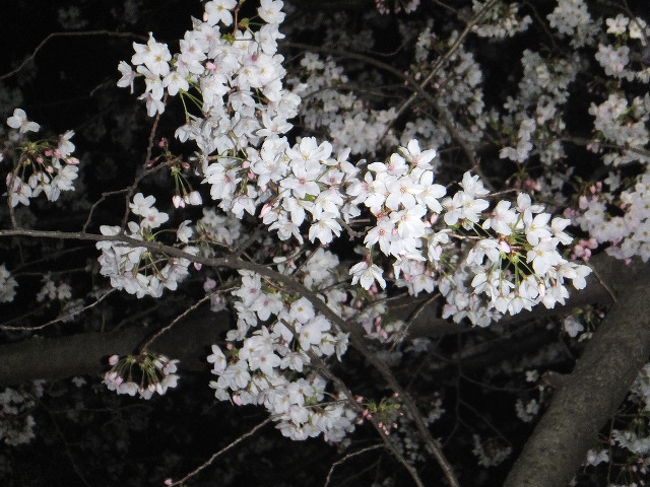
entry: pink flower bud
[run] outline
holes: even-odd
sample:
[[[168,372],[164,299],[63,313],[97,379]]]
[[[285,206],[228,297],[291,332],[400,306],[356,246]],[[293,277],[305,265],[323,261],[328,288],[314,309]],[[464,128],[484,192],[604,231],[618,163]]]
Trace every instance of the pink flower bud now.
[[[260,211],[260,217],[262,217],[262,218],[270,212],[273,207],[274,206],[270,203],[265,203]]]

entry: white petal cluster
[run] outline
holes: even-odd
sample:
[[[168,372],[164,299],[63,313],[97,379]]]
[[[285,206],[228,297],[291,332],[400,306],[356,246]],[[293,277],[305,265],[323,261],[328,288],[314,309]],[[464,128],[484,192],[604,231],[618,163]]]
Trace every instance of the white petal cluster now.
[[[348,337],[334,326],[304,297],[296,299],[265,284],[260,275],[241,270],[242,286],[232,293],[238,298],[234,305],[238,315],[237,328],[228,332],[226,352],[216,345],[212,345],[212,353],[207,359],[218,379],[210,383],[218,399],[231,401],[238,405],[252,404],[263,405],[276,419],[278,428],[285,436],[298,440],[323,434],[327,441],[337,442],[354,429],[355,413],[342,401],[325,394],[327,382],[315,369],[310,356],[317,355],[322,361],[335,356],[340,358],[347,348]],[[339,260],[332,254],[320,248],[310,256],[306,264],[301,267],[301,274],[306,283],[315,288],[331,286],[333,279],[330,273]],[[332,287],[326,293],[326,298],[331,304],[340,299],[339,292]]]
[[[8,303],[13,301],[15,297],[16,293],[17,282],[6,267],[6,266],[3,262],[0,266],[0,303]]]
[[[617,166],[636,161],[646,164],[650,163],[650,157],[636,151],[626,150],[625,147],[645,147],[650,141],[650,135],[647,125],[650,120],[650,94],[633,98],[630,104],[623,94],[613,93],[600,105],[592,104],[589,109],[589,113],[594,116],[594,128],[605,142],[611,142],[620,147],[620,150],[610,152],[604,155],[603,162]],[[594,145],[598,148],[598,144]]]
[[[151,33],[147,45],[134,43],[135,53],[131,60],[134,70],[124,61],[117,66],[122,74],[117,86],[132,87],[135,78],[144,77],[146,91],[139,98],[146,101],[148,113],[153,116],[164,111],[163,98],[166,91],[169,96],[180,96],[197,109],[189,109],[186,123],[176,131],[179,140],[195,140],[204,156],[217,151],[221,154],[229,150],[240,150],[259,143],[265,135],[286,133],[293,126],[286,121],[295,116],[300,99],[295,95],[283,89],[282,82],[285,72],[282,66],[283,57],[277,54],[277,40],[283,37],[278,30],[279,23],[284,17],[281,1],[263,1],[257,12],[266,23],[256,32],[238,27],[222,33],[221,26],[231,26],[233,19],[232,10],[237,4],[236,0],[214,0],[206,3],[202,22],[195,19],[193,29],[186,32],[180,43],[180,52],[172,56],[167,45],[156,41]],[[192,89],[198,91],[201,99],[187,93]]]
[[[29,132],[37,132],[40,130],[40,126],[37,122],[29,121],[27,118],[26,112],[20,108],[16,108],[13,113],[13,115],[8,118],[6,122],[9,127],[16,129],[22,134]]]
[[[532,22],[532,18],[528,15],[522,16],[519,15],[520,3],[515,2],[507,4],[504,2],[499,2],[493,8],[489,9],[487,13],[478,24],[474,26],[473,31],[481,37],[500,39],[511,37],[518,33],[526,31]],[[487,4],[487,0],[472,0],[472,10],[477,15]]]
[[[179,360],[172,360],[164,355],[150,352],[143,352],[138,355],[129,355],[122,357],[114,355],[109,358],[109,363],[112,367],[104,376],[103,382],[109,390],[114,391],[118,394],[124,394],[132,396],[138,395],[142,399],[150,399],[155,394],[164,395],[168,390],[177,386],[179,377],[176,373]]]
[[[36,294],[36,302],[51,301],[68,301],[72,296],[72,288],[68,283],[64,282],[57,283],[52,279],[49,273],[42,277],[42,289]]]
[[[600,42],[595,58],[603,68],[606,75],[616,78],[631,81],[636,80],[643,83],[650,83],[650,66],[642,62],[638,67],[631,64],[630,54],[632,49],[644,48],[647,44],[647,39],[650,34],[650,28],[644,19],[639,17],[629,18],[622,14],[618,14],[615,18],[606,18],[607,32],[615,37],[615,44]]]
[[[386,135],[396,115],[395,108],[373,109],[351,90],[336,88],[349,82],[341,67],[331,58],[323,58],[317,54],[307,52],[300,63],[301,70],[296,77],[287,79],[287,83],[294,87],[293,92],[299,95],[303,98],[300,108],[301,119],[306,129],[315,132],[326,132],[336,151],[349,148],[352,154],[374,154],[389,142],[394,142],[394,138]]]
[[[587,7],[587,3],[583,0],[558,0],[556,8],[547,17],[550,27],[556,30],[559,34],[569,36],[572,47],[577,48],[592,44],[598,31],[598,27],[591,17]]]
[[[7,387],[0,391],[0,442],[4,442],[6,445],[11,446],[26,444],[35,438],[34,428],[36,424],[31,412],[35,408],[36,404],[34,397],[40,397],[37,388],[33,389],[36,394],[22,390]]]
[[[477,176],[465,173],[460,184],[461,190],[439,201],[447,192],[443,186],[432,184],[433,174],[426,166],[432,154],[415,166],[398,154],[393,154],[387,163],[371,163],[363,182],[349,186],[348,193],[366,206],[376,218],[376,225],[367,231],[364,242],[372,254],[377,252],[394,259],[393,267],[396,284],[405,287],[414,295],[422,291],[432,292],[436,286],[446,299],[442,317],[452,317],[457,323],[466,318],[476,325],[485,326],[505,313],[515,314],[541,303],[550,309],[568,297],[565,281],[571,281],[577,290],[586,286],[585,278],[590,272],[588,267],[570,262],[560,254],[561,245],[570,245],[572,238],[564,232],[571,220],[551,216],[538,205],[533,205],[528,195],[520,193],[515,207],[508,201],[498,201],[490,211],[490,203],[484,198],[489,193]],[[354,283],[359,282],[368,290],[376,279],[383,288],[385,283],[378,265],[361,262],[350,270]],[[450,266],[441,262],[443,248],[452,249],[451,238],[459,241],[465,257]]]
[[[79,160],[71,155],[75,148],[71,140],[74,135],[74,131],[67,131],[56,140],[42,140],[30,145],[14,163],[15,169],[7,174],[6,181],[11,207],[15,207],[21,204],[29,207],[30,199],[35,198],[44,193],[49,201],[57,201],[62,191],[71,191],[75,189],[73,183],[78,178],[78,168]],[[7,119],[7,124],[11,127],[19,130],[21,135],[31,131],[36,132],[41,128],[37,123],[28,121],[24,110],[17,108],[12,116]]]
[[[596,192],[588,196],[582,196],[579,201],[580,213],[573,217],[583,230],[587,231],[598,244],[608,244],[606,251],[609,255],[622,259],[630,259],[635,256],[639,256],[646,263],[650,258],[650,191],[650,172],[646,172],[637,178],[633,185],[626,189],[612,188],[608,191]],[[614,216],[609,214],[608,205],[612,205],[618,208],[621,214]]]
[[[189,273],[188,268],[191,262],[186,258],[154,256],[143,247],[134,247],[120,242],[107,240],[98,242],[95,247],[103,252],[98,259],[101,274],[110,278],[111,286],[135,295],[139,298],[146,296],[160,297],[165,289],[176,290],[178,285]],[[132,213],[141,217],[141,222],[128,221],[125,235],[136,240],[150,240],[154,238],[153,230],[168,221],[169,216],[154,207],[155,197],[137,193],[129,206]],[[102,235],[115,236],[121,234],[121,228],[117,226],[101,225],[100,230]],[[185,222],[176,234],[180,243],[187,243],[189,229]],[[195,248],[186,245],[185,251],[195,253]]]
[[[241,235],[241,221],[233,216],[222,214],[211,208],[203,207],[203,217],[199,219],[196,226],[198,234],[209,242],[225,246],[230,248],[238,241]]]

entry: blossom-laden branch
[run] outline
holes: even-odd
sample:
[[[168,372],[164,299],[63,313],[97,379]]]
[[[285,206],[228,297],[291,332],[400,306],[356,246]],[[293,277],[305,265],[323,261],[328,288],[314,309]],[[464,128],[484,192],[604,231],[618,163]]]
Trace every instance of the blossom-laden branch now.
[[[315,293],[291,277],[273,270],[266,266],[227,256],[219,258],[208,258],[190,254],[174,247],[152,242],[140,241],[124,235],[118,235],[110,236],[84,233],[30,230],[22,230],[0,230],[0,237],[19,236],[38,238],[47,238],[120,242],[146,248],[149,251],[167,254],[178,258],[187,259],[211,267],[224,267],[239,270],[252,271],[269,279],[289,291],[295,292],[305,298],[324,316],[333,323],[337,324],[341,329],[352,335],[352,343],[362,354],[367,361],[377,369],[387,382],[390,388],[401,397],[406,409],[414,422],[428,449],[441,466],[451,485],[459,485],[449,463],[445,458],[439,445],[431,436],[415,403],[401,386],[393,374],[383,361],[375,356],[368,347],[358,328],[350,324],[339,316]],[[418,476],[408,463],[404,462],[411,474]],[[116,388],[121,384],[115,384]]]
[[[580,257],[587,260],[599,243],[610,243],[607,252],[620,258],[649,257],[647,199],[650,177],[647,172],[622,186],[618,173],[610,170],[607,193],[599,181],[579,196],[579,209],[565,213],[592,236],[576,243],[565,230],[572,221],[547,212],[523,191],[507,201],[490,194],[485,180],[466,171],[457,187],[439,184],[438,146],[452,139],[461,147],[475,174],[480,171],[476,143],[486,137],[503,146],[498,156],[517,164],[523,181],[528,161],[535,155],[546,167],[563,158],[564,120],[557,116],[579,71],[579,57],[556,59],[525,50],[519,93],[504,104],[505,112],[484,110],[478,64],[462,45],[471,31],[482,37],[506,38],[527,29],[532,19],[518,16],[518,3],[472,1],[473,15],[460,35],[454,30],[430,71],[433,35],[429,25],[418,37],[411,75],[364,54],[326,48],[312,49],[362,61],[401,79],[413,93],[398,110],[374,111],[376,134],[388,135],[392,122],[418,97],[431,107],[444,134],[425,151],[409,132],[435,132],[439,129],[406,128],[398,149],[384,161],[353,161],[351,154],[374,153],[384,136],[349,147],[328,128],[332,141],[306,137],[293,142],[291,121],[298,115],[305,85],[299,77],[288,79],[278,48],[284,14],[281,0],[261,0],[255,20],[242,17],[242,1],[211,0],[181,41],[178,54],[150,34],[146,44],[135,43],[131,62],[120,62],[118,86],[133,89],[137,80],[144,80],[142,99],[153,122],[144,169],[126,190],[106,193],[93,205],[80,233],[21,229],[16,208],[44,193],[51,202],[74,187],[77,171],[70,130],[56,140],[27,141],[27,134],[40,128],[19,108],[6,122],[14,130],[6,157],[14,162],[6,179],[11,230],[0,230],[0,236],[92,240],[100,251],[100,273],[110,279],[112,287],[143,298],[175,290],[190,273],[190,265],[237,270],[241,278],[230,299],[237,327],[227,332],[225,352],[215,344],[207,361],[213,365],[215,398],[241,405],[264,405],[281,433],[296,440],[321,435],[334,443],[352,431],[362,409],[345,383],[333,373],[327,362],[343,356],[350,342],[380,374],[400,402],[429,454],[438,462],[450,486],[459,486],[453,468],[432,436],[414,399],[404,389],[391,369],[369,346],[369,338],[388,339],[389,330],[411,329],[411,320],[386,323],[385,299],[399,286],[415,297],[424,292],[441,297],[441,317],[483,326],[542,304],[549,310],[568,301],[567,282],[584,289],[590,269],[571,260]],[[615,167],[648,162],[643,150],[631,150],[647,141],[647,100],[608,90],[608,99],[591,105],[596,141],[618,151],[605,154],[603,162]],[[205,280],[206,296],[144,342],[139,355],[112,356],[105,382],[109,388],[147,398],[176,384],[176,361],[147,348],[208,299],[214,307],[225,306],[224,300],[210,300],[215,281]],[[207,208],[199,221],[185,220],[175,229],[161,228],[171,216],[155,207],[156,197],[137,192],[142,181],[156,170],[167,170],[176,185],[173,205],[202,204],[201,194],[191,188],[188,177],[200,176],[223,215]],[[647,38],[643,21],[622,16],[605,20],[616,42],[602,41],[594,58],[614,83],[648,80],[648,72],[629,66],[627,41]],[[549,28],[570,35],[573,48],[595,46],[597,32],[584,2],[561,2],[547,17]],[[198,150],[186,160],[172,154],[164,137],[158,145],[164,155],[150,159],[160,118],[175,97],[182,105],[184,122],[174,134],[182,142],[193,141]],[[100,202],[115,193],[126,193],[121,226],[100,225],[101,236],[86,231]],[[327,247],[345,231],[363,258],[348,269]],[[375,418],[371,421],[387,448],[408,471],[416,485],[424,485],[417,470],[394,445],[383,425]],[[271,235],[257,248],[257,236],[237,245],[245,218],[254,220]],[[4,264],[0,265],[0,302],[11,302],[17,283]],[[331,68],[312,54],[300,61],[307,74]],[[310,102],[317,107],[332,91],[315,87]],[[606,219],[606,210],[613,206],[625,215]],[[307,128],[318,126],[303,108]],[[534,146],[536,140],[554,140],[548,147]],[[380,12],[389,12],[385,1],[376,1]],[[327,379],[336,386],[337,394],[329,392]],[[537,192],[542,184],[525,180]],[[436,97],[425,88],[434,83]]]

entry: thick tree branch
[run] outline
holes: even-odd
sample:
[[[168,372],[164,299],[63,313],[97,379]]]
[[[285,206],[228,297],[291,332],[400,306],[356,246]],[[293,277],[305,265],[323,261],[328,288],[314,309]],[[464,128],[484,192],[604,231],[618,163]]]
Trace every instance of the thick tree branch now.
[[[538,424],[507,479],[504,487],[555,487],[567,485],[584,459],[587,451],[594,443],[599,431],[621,403],[639,371],[647,361],[650,354],[650,276],[647,265],[639,265],[627,269],[621,263],[618,270],[619,276],[612,284],[619,298],[590,342],[571,375],[566,378],[552,400],[551,405]]]
[[[107,366],[106,358],[112,354],[130,354],[154,331],[146,328],[139,327],[106,333],[92,332],[54,338],[45,338],[37,337],[16,343],[0,345],[0,385],[11,385],[35,379],[57,380],[74,376],[99,374],[106,370]],[[208,345],[218,341],[221,335],[230,325],[229,313],[223,312],[216,314],[206,313],[183,322],[158,339],[152,348],[156,351],[180,360],[182,369],[195,371],[208,370],[204,358],[209,354]]]

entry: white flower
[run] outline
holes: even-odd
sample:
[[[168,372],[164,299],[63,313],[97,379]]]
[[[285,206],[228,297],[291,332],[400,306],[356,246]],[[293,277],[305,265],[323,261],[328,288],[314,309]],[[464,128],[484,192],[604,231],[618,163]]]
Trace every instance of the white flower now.
[[[609,34],[621,35],[625,33],[627,29],[629,23],[629,19],[622,14],[618,14],[615,18],[607,18],[606,23],[608,27],[606,32]]]
[[[437,150],[432,149],[421,151],[417,140],[413,139],[408,142],[407,147],[400,147],[399,149],[405,159],[415,167],[428,168],[432,168],[430,163],[437,155]]]
[[[281,10],[283,6],[283,2],[279,0],[261,0],[260,5],[258,9],[258,15],[265,21],[269,23],[274,23],[279,24],[284,20],[285,14]]]
[[[141,193],[137,193],[133,198],[133,202],[129,204],[130,209],[134,214],[145,217],[152,211],[152,207],[156,200],[154,196],[151,195],[146,197]]]
[[[21,134],[26,133],[30,131],[37,132],[40,130],[40,124],[27,120],[27,116],[25,111],[17,107],[14,111],[12,116],[7,119],[7,125],[12,128],[18,129]]]
[[[321,215],[320,220],[311,225],[309,232],[309,241],[314,242],[317,238],[324,244],[330,243],[334,238],[334,236],[338,236],[342,229],[341,225],[336,220],[334,214],[325,212]]]
[[[569,315],[564,319],[562,324],[564,329],[570,337],[574,338],[584,330],[583,324],[573,315]]]
[[[221,22],[226,26],[230,26],[234,20],[231,11],[237,4],[237,0],[213,0],[206,3],[204,8],[205,8],[204,20],[213,26],[220,22]]]
[[[144,64],[153,76],[166,76],[169,72],[169,62],[171,59],[171,55],[166,44],[157,42],[151,33],[149,33],[149,39],[146,45],[133,42],[135,53],[132,57],[131,63],[136,66]]]
[[[123,76],[118,80],[117,85],[119,87],[130,87],[130,93],[133,94],[133,84],[136,76],[136,72],[132,69],[130,65],[124,61],[120,61],[118,65],[118,69]]]
[[[378,266],[374,264],[369,265],[366,261],[355,264],[348,272],[352,275],[352,283],[353,285],[359,282],[364,289],[368,290],[376,280],[382,288],[386,288],[386,283],[383,277],[383,270]]]
[[[189,84],[186,78],[182,74],[177,71],[172,71],[164,77],[162,83],[163,87],[166,87],[168,92],[171,96],[175,96],[179,91],[187,91],[189,88]]]
[[[485,230],[491,228],[498,233],[504,235],[510,235],[512,232],[512,228],[517,220],[517,215],[510,207],[511,203],[507,201],[499,201],[493,211],[491,218],[486,219],[482,226]]]
[[[177,232],[177,237],[180,242],[188,243],[193,234],[193,230],[190,225],[192,220],[184,220],[179,226]]]

